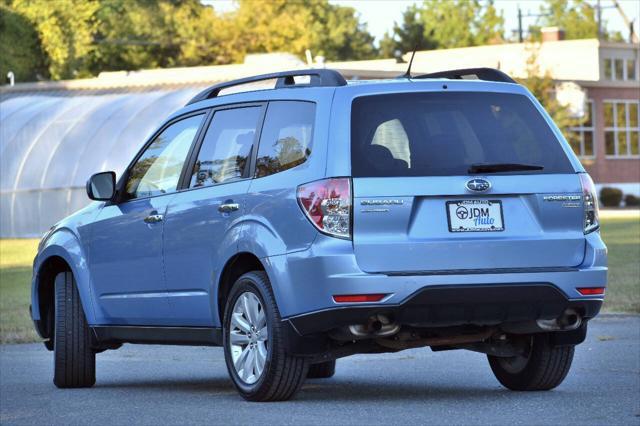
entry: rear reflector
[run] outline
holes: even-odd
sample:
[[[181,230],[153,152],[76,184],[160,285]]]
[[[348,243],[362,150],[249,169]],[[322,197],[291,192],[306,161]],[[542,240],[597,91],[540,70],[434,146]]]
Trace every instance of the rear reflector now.
[[[343,303],[364,302],[377,302],[383,299],[387,294],[362,294],[360,295],[334,295],[333,298],[336,303]]]
[[[582,295],[602,295],[606,292],[604,287],[594,287],[592,288],[577,288],[577,291]]]

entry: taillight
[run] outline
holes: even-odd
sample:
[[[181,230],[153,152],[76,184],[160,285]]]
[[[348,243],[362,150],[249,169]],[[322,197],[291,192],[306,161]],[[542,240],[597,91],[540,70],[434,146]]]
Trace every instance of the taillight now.
[[[351,180],[348,178],[331,178],[300,185],[297,190],[297,196],[299,204],[307,217],[318,230],[329,235],[341,238],[351,239],[351,208],[352,204],[351,191]]]
[[[598,229],[599,227],[599,208],[595,185],[594,185],[593,181],[589,175],[585,173],[579,173],[583,194],[584,216],[584,233],[587,234]]]

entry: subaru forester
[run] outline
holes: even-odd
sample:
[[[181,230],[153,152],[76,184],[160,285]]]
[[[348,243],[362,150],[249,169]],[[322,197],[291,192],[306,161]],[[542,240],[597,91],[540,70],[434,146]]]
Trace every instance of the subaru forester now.
[[[599,234],[598,203],[593,183],[553,121],[530,92],[499,70],[479,68],[376,81],[346,81],[338,72],[327,69],[298,70],[236,80],[207,88],[167,120],[148,140],[120,177],[109,171],[94,174],[87,183],[88,197],[96,201],[52,227],[42,238],[34,261],[31,316],[47,348],[54,352],[54,384],[59,387],[89,387],[95,383],[96,354],[129,343],[223,346],[229,377],[243,398],[254,401],[285,400],[293,397],[307,377],[328,378],[335,373],[336,359],[354,354],[392,352],[429,346],[432,351],[469,350],[486,354],[491,369],[500,383],[511,390],[548,390],[560,385],[570,369],[575,346],[585,339],[588,323],[601,310],[607,281],[606,248]]]

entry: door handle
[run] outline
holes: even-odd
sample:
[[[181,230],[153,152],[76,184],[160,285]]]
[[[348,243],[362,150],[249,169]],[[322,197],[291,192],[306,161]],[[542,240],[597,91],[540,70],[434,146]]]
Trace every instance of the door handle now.
[[[223,204],[222,204],[218,207],[218,211],[222,213],[228,213],[239,210],[240,207],[238,203],[225,203]]]
[[[163,219],[163,215],[159,214],[153,214],[144,218],[144,222],[149,223],[157,223],[162,221]]]

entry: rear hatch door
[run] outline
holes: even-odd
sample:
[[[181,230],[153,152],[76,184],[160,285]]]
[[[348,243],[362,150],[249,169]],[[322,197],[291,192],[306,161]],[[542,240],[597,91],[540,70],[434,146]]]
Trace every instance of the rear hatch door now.
[[[580,265],[584,256],[583,211],[580,180],[559,142],[540,113],[526,96],[518,94],[458,92],[454,93],[411,93],[369,96],[355,99],[352,109],[352,168],[354,195],[353,243],[357,262],[364,271],[407,274],[468,270],[485,271],[539,268],[565,268]]]

